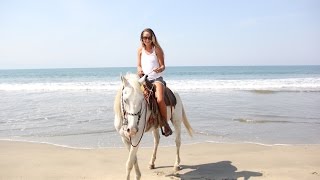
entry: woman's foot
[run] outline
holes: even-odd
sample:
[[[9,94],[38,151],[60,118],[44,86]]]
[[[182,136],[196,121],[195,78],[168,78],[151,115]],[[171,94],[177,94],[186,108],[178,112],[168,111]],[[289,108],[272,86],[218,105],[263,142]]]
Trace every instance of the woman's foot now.
[[[164,130],[163,130],[161,126],[161,130],[163,136],[164,135],[166,137],[170,136],[170,134],[171,136],[173,132],[172,131],[168,123],[167,123],[163,126]]]

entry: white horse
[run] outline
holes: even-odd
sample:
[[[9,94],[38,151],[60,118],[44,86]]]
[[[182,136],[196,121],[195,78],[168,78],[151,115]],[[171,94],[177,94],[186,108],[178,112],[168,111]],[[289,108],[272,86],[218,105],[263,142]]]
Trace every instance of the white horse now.
[[[125,77],[121,75],[122,84],[121,88],[118,92],[115,99],[114,106],[115,115],[114,126],[121,136],[123,142],[129,151],[129,156],[126,165],[126,175],[127,179],[130,179],[130,173],[133,167],[134,167],[136,175],[136,179],[141,179],[141,173],[138,164],[137,155],[139,144],[145,131],[152,131],[154,138],[154,147],[152,156],[149,165],[150,170],[155,168],[154,162],[155,162],[160,136],[158,127],[151,127],[150,129],[146,129],[147,120],[149,119],[151,112],[144,97],[142,85],[145,82],[135,74],[127,74]],[[176,148],[176,158],[174,166],[174,171],[180,170],[180,157],[181,135],[181,122],[183,122],[190,136],[192,136],[193,131],[186,116],[182,102],[179,95],[175,92],[174,94],[176,98],[177,102],[176,106],[172,109],[167,105],[167,109],[168,118],[170,118],[174,127]]]

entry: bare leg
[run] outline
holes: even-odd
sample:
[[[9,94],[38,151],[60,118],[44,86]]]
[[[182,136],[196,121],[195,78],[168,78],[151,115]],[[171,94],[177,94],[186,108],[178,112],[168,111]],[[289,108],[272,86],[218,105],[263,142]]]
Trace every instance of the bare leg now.
[[[168,136],[172,134],[172,131],[167,121],[168,121],[167,114],[167,108],[164,99],[164,86],[163,84],[159,82],[155,82],[156,89],[156,93],[155,93],[157,100],[158,105],[160,110],[160,112],[164,120],[165,125],[164,126],[165,136]]]
[[[154,169],[155,168],[155,164],[154,163],[156,159],[157,151],[159,143],[160,137],[159,133],[159,129],[155,129],[153,130],[154,142],[154,147],[152,156],[150,161],[149,166],[150,169]]]

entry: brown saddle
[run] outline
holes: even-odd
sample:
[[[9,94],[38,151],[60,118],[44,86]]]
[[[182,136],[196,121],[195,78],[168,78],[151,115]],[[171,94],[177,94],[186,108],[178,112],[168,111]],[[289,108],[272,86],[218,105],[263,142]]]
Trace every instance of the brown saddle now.
[[[155,89],[153,84],[146,78],[144,86],[144,93],[145,99],[151,111],[151,114],[147,124],[146,131],[148,131],[151,127],[155,127],[156,128],[161,127],[165,124],[164,120],[161,115],[155,95],[155,93],[156,89]],[[171,108],[171,114],[173,113],[173,109],[176,105],[177,103],[176,98],[173,92],[167,87],[165,87],[164,96],[164,98],[166,106],[170,106]]]

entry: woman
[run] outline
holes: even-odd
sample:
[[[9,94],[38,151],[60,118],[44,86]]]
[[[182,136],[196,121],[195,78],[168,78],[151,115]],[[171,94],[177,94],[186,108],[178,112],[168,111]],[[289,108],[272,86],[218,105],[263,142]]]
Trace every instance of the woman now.
[[[144,74],[148,74],[148,78],[153,84],[156,89],[155,94],[160,111],[161,114],[165,123],[164,128],[164,136],[168,136],[172,134],[172,131],[168,123],[167,114],[167,108],[164,99],[165,82],[163,79],[163,71],[165,70],[164,55],[163,51],[158,42],[155,34],[152,29],[146,27],[141,33],[140,38],[142,46],[138,50],[138,55],[137,70],[140,77]]]

